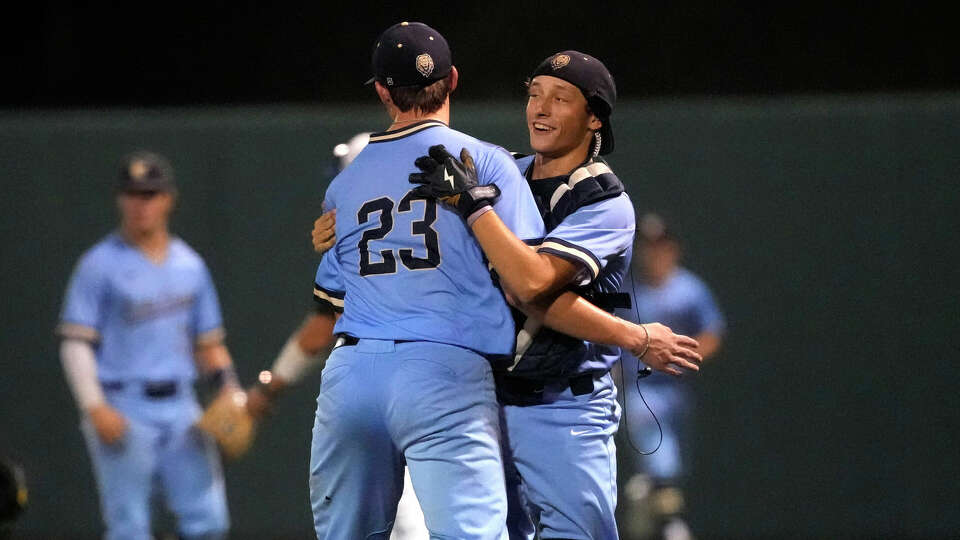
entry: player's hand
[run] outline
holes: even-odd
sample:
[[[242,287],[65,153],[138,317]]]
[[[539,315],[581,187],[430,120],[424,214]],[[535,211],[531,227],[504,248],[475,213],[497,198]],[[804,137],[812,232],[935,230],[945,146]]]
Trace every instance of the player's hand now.
[[[416,195],[436,199],[452,208],[469,221],[470,216],[492,205],[500,196],[499,188],[495,184],[479,185],[475,164],[468,150],[463,148],[460,153],[460,160],[458,160],[446,150],[443,145],[436,145],[429,148],[429,155],[418,158],[414,163],[422,172],[409,174],[409,182],[421,185],[413,191]]]
[[[311,234],[314,250],[321,255],[330,249],[336,242],[335,232],[336,216],[336,208],[325,213],[315,220]]]
[[[687,336],[675,334],[669,327],[659,323],[648,323],[643,325],[649,335],[649,343],[644,354],[642,345],[636,350],[630,349],[634,355],[643,355],[640,360],[655,370],[678,376],[682,375],[685,370],[698,371],[699,365],[702,361],[701,355],[696,350],[699,346],[697,341]]]
[[[98,436],[102,442],[108,445],[113,445],[122,439],[126,432],[128,427],[127,421],[121,413],[109,405],[104,403],[93,407],[88,411],[88,415]]]
[[[255,386],[247,391],[247,398],[246,407],[249,414],[256,419],[260,419],[270,412],[273,406],[273,399],[268,393],[258,386]]]

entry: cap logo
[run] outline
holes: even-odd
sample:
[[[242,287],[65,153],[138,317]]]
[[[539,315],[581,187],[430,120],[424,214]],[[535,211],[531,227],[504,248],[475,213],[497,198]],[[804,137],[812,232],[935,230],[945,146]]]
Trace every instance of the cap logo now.
[[[565,54],[557,54],[551,61],[551,66],[553,70],[558,70],[564,67],[569,64],[571,57]]]
[[[426,53],[416,56],[416,67],[419,73],[424,77],[429,77],[435,67],[434,61],[430,55]]]
[[[394,82],[392,78],[393,77],[386,77],[386,82],[388,86],[393,86]]]
[[[148,171],[148,167],[147,164],[140,160],[136,160],[129,165],[128,172],[130,178],[136,181],[142,181],[146,179]]]

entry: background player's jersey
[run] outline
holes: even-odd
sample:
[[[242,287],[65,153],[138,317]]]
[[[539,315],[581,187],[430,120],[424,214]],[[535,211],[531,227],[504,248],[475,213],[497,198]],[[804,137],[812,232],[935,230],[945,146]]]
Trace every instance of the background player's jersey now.
[[[362,338],[440,342],[465,347],[485,354],[503,355],[512,353],[515,338],[513,320],[500,290],[494,285],[482,252],[463,219],[434,201],[414,197],[408,176],[415,171],[414,159],[427,154],[431,145],[443,144],[455,156],[465,147],[473,155],[481,184],[496,183],[502,194],[494,207],[502,221],[521,239],[540,239],[543,234],[541,218],[525,182],[506,151],[456,131],[437,121],[425,121],[400,130],[372,135],[366,148],[332,181],[325,198],[326,210],[337,208],[336,246],[325,255],[317,271],[314,298],[343,310],[334,331]]]
[[[686,269],[678,268],[658,287],[653,287],[636,278],[632,285],[629,279],[623,291],[632,295],[635,308],[628,310],[619,310],[618,315],[627,320],[635,322],[638,315],[641,322],[659,322],[669,327],[675,333],[693,337],[703,332],[710,332],[721,336],[725,331],[725,320],[706,284],[698,277]],[[673,383],[679,379],[655,371],[645,382],[650,383],[660,382]]]
[[[105,382],[141,380],[145,381],[192,380],[196,378],[194,347],[197,342],[219,340],[223,334],[220,307],[210,274],[201,257],[184,242],[174,236],[170,240],[166,259],[160,264],[151,261],[135,246],[126,242],[120,234],[113,232],[81,256],[69,283],[58,332],[63,337],[84,339],[97,344],[98,378]]]
[[[585,296],[595,293],[607,294],[620,292],[630,264],[635,226],[634,206],[625,192],[615,197],[581,207],[566,217],[553,229],[546,231],[545,238],[537,250],[575,262],[581,270],[573,284],[575,292]],[[527,364],[528,358],[522,358],[512,370],[515,374],[530,378],[540,376],[548,377],[560,375],[568,376],[589,371],[606,372],[620,357],[620,348],[584,342],[583,353],[579,358],[558,358],[535,365]],[[545,215],[549,211],[551,194],[556,192],[556,185],[568,182],[568,175],[551,179],[529,180],[529,184],[541,213]],[[532,166],[533,156],[526,156],[514,161],[520,171],[527,171]]]

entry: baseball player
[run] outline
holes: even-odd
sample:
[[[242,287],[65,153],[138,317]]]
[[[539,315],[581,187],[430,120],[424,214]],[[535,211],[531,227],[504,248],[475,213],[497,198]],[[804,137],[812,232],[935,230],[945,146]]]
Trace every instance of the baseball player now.
[[[634,475],[629,481],[627,493],[647,493],[642,500],[627,500],[635,507],[637,516],[651,516],[653,527],[666,538],[689,538],[690,534],[682,518],[685,507],[682,484],[688,469],[686,462],[691,431],[691,415],[696,396],[685,381],[655,373],[643,381],[643,398],[656,414],[662,429],[662,442],[653,418],[639,400],[627,400],[627,414],[631,427],[638,426],[636,433],[643,434],[644,446],[651,449],[660,443],[658,451],[649,455],[632,454]],[[632,277],[622,290],[633,294],[637,311],[623,310],[622,316],[632,319],[639,314],[640,320],[659,320],[679,332],[695,337],[701,345],[699,351],[704,359],[711,358],[720,347],[725,330],[725,321],[710,290],[700,278],[680,265],[681,249],[679,239],[658,214],[647,214],[639,221],[635,247],[638,254],[632,266]],[[627,351],[623,360],[630,366],[636,365],[637,360]]]
[[[335,178],[326,192],[325,207],[337,210],[336,243],[321,262],[316,275],[315,299],[342,313],[336,322],[337,342],[323,370],[312,443],[309,485],[317,538],[379,538],[388,536],[395,514],[406,463],[432,537],[486,540],[505,537],[506,498],[500,448],[498,411],[489,357],[510,355],[515,327],[508,306],[485,266],[482,253],[466,225],[493,205],[520,238],[540,238],[543,228],[535,205],[508,152],[448,128],[451,94],[459,79],[444,37],[423,23],[399,23],[385,30],[373,47],[373,85],[392,121],[387,131],[371,135],[369,143],[346,169]],[[408,181],[414,159],[439,143],[469,148],[476,157],[479,185],[461,195],[456,211],[439,210],[435,201],[415,195]]]
[[[262,417],[275,399],[289,386],[298,382],[310,370],[323,367],[334,343],[332,310],[329,304],[315,303],[317,313],[309,315],[302,325],[290,336],[268,371],[261,372],[258,385],[248,392],[247,408],[254,417]],[[404,483],[401,497],[397,507],[397,516],[390,536],[391,540],[425,540],[430,536],[424,524],[424,516],[414,493],[408,468],[404,467]],[[365,132],[352,136],[348,142],[335,145],[333,153],[337,163],[336,172],[342,171],[368,143],[370,134]],[[327,212],[315,221],[314,247],[321,253],[333,245],[332,219],[336,212]],[[319,231],[327,231],[320,237]]]
[[[193,387],[198,371],[213,385],[228,391],[238,387],[229,352],[223,343],[224,331],[216,292],[204,260],[182,240],[168,233],[168,220],[176,198],[173,171],[165,158],[151,152],[138,152],[126,157],[120,172],[117,200],[121,226],[82,255],[70,279],[57,332],[61,338],[60,354],[65,374],[83,418],[81,428],[86,440],[100,494],[107,539],[150,539],[150,500],[157,487],[176,519],[182,539],[215,539],[227,536],[228,516],[221,465],[213,442],[192,426],[201,413]]]
[[[516,165],[526,176],[544,220],[546,236],[534,252],[516,238],[492,210],[472,222],[471,229],[500,278],[507,294],[529,315],[518,335],[515,362],[497,376],[498,396],[503,407],[507,465],[518,474],[526,512],[511,512],[511,537],[533,536],[532,521],[540,538],[615,539],[616,471],[614,440],[620,413],[609,369],[620,357],[620,349],[600,344],[618,341],[586,330],[549,323],[551,311],[569,307],[554,300],[560,292],[573,290],[608,312],[625,305],[619,291],[629,267],[634,229],[633,207],[620,182],[600,156],[614,150],[610,119],[616,95],[613,79],[601,61],[577,51],[563,51],[544,60],[531,75],[526,115],[531,146],[537,154],[518,159]],[[429,161],[417,161],[423,172],[411,176],[411,182],[423,184],[418,193],[437,197],[448,204],[477,184],[470,151],[462,152],[460,162],[442,148],[431,148]],[[641,325],[648,337],[641,347],[628,347],[656,369],[678,376],[684,369],[697,370],[696,341],[673,333],[666,327],[657,323]],[[544,320],[552,329],[541,328]]]

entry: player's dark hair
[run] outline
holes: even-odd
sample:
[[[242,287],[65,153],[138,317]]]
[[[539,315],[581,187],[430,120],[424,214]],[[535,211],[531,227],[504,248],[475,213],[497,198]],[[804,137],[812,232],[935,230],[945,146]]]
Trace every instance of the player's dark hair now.
[[[441,108],[450,92],[450,77],[448,76],[424,87],[403,87],[389,88],[389,93],[394,104],[402,113],[415,109],[421,114],[429,114],[435,112]]]

